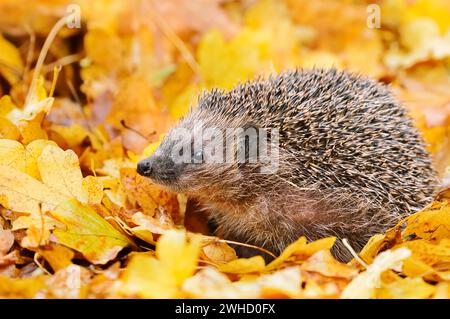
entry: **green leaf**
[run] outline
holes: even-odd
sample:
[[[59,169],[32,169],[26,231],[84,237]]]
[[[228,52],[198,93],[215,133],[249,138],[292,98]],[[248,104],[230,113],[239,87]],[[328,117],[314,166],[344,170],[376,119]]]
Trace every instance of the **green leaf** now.
[[[82,204],[72,198],[71,200],[64,202],[55,208],[51,213],[59,221],[66,225],[66,229],[57,229],[53,232],[57,239],[57,242],[78,251],[82,253],[87,260],[95,264],[104,264],[116,257],[118,252],[132,243],[130,241],[90,207]]]

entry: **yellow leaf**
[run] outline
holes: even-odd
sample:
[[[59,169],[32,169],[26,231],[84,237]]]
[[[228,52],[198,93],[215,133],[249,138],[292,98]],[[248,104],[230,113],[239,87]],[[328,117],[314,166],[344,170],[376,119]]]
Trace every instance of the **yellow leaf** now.
[[[56,132],[61,136],[62,136],[67,143],[70,149],[71,148],[72,149],[82,144],[82,143],[91,133],[85,128],[77,124],[76,124],[69,126],[53,125],[51,129]]]
[[[7,116],[12,110],[16,108],[16,106],[9,95],[5,95],[0,98],[0,116],[3,117]]]
[[[203,244],[202,253],[202,257],[214,263],[223,264],[237,259],[236,251],[226,243],[222,241],[218,240],[218,238],[214,237],[202,236],[202,246]]]
[[[38,253],[43,256],[50,265],[55,272],[66,267],[72,264],[71,260],[72,260],[74,256],[74,252],[70,249],[66,247],[60,245],[54,244],[38,249]]]
[[[264,259],[260,256],[256,256],[249,258],[240,258],[221,265],[218,265],[217,269],[222,272],[227,273],[241,274],[248,273],[261,272],[265,269],[265,264]]]
[[[32,214],[25,216],[19,216],[17,219],[13,220],[12,226],[12,230],[26,229],[26,236],[22,238],[20,243],[22,247],[27,248],[38,248],[36,247],[47,245],[49,241],[50,235],[50,231],[54,229],[63,225],[54,219],[42,212],[39,214]]]
[[[350,279],[356,276],[359,270],[350,267],[337,261],[331,254],[329,250],[321,250],[316,253],[309,258],[301,265],[301,269],[311,272],[316,272],[328,277],[342,278],[346,279]]]
[[[300,237],[297,241],[291,244],[282,252],[280,256],[267,265],[267,270],[272,270],[280,266],[291,259],[297,259],[304,260],[318,251],[323,250],[329,250],[333,246],[336,239],[335,237],[331,237],[325,238],[312,242],[308,244],[305,237]]]
[[[146,254],[138,254],[133,256],[122,276],[123,283],[120,288],[120,292],[126,296],[132,297],[151,298],[174,298],[178,296],[178,288],[176,284],[175,279],[167,268],[162,267],[161,263],[153,257]]]
[[[84,192],[87,196],[87,203],[92,204],[90,205],[100,204],[103,197],[103,185],[101,181],[96,177],[92,176],[86,176],[82,181],[82,187]]]
[[[241,280],[236,282],[232,282],[223,274],[212,268],[208,267],[200,271],[194,276],[186,280],[183,285],[183,291],[191,297],[198,298],[283,298],[290,297],[295,298],[300,296],[302,279],[301,273],[299,267],[288,267],[271,274],[266,274],[251,280]]]
[[[20,132],[22,137],[22,143],[27,144],[35,140],[42,139],[47,139],[48,137],[47,133],[42,127],[42,122],[45,117],[45,113],[42,112],[35,116],[32,120],[26,121],[21,121],[18,126]]]
[[[1,35],[0,36],[0,52],[3,52],[0,56],[0,72],[9,83],[13,85],[19,80],[22,75],[23,69],[23,63],[21,59],[20,53],[18,49]]]
[[[433,297],[433,298],[438,299],[450,299],[450,283],[446,282],[442,282],[436,285],[436,291]]]
[[[137,173],[135,168],[129,168],[125,167],[120,169],[121,184],[125,187],[128,198],[132,204],[142,208],[144,215],[153,216],[162,208],[173,218],[175,222],[179,222],[181,218],[180,213],[180,206],[176,194],[168,191],[163,190],[158,186],[150,181],[151,180],[138,174]]]
[[[17,169],[28,174],[33,178],[40,179],[40,176],[37,165],[37,159],[41,153],[43,148],[48,145],[57,145],[53,141],[45,140],[37,140],[32,142],[25,147],[20,143],[14,140],[4,139],[0,139],[0,165],[6,165]]]
[[[190,277],[195,271],[200,250],[200,239],[194,237],[188,242],[186,232],[171,230],[162,235],[157,243],[156,252],[157,259],[147,254],[138,254],[133,257],[124,272],[122,278],[123,284],[120,291],[127,296],[137,296],[145,298],[173,298],[179,296],[181,286],[186,278]]]
[[[201,241],[200,237],[190,237],[189,242],[187,242],[187,236],[185,232],[181,231],[170,230],[163,235],[158,241],[156,249],[156,254],[163,267],[167,267],[170,271],[177,284],[181,284],[185,279],[194,273],[200,251],[200,245]]]
[[[84,42],[86,53],[89,58],[89,62],[105,71],[107,70],[111,72],[119,68],[123,65],[117,62],[122,60],[124,57],[124,45],[119,36],[112,31],[100,29],[89,30],[84,38]],[[86,68],[83,72],[83,78],[86,78],[87,72],[90,68]]]
[[[450,207],[442,205],[439,209],[431,209],[422,211],[410,216],[407,220],[407,225],[402,233],[403,237],[415,236],[414,237],[428,240],[432,242],[439,242],[441,239],[450,238]]]
[[[37,277],[27,278],[19,279],[21,278],[14,279],[3,276],[0,275],[0,298],[35,298],[38,292],[42,290],[45,286],[45,277],[41,276]]]
[[[423,281],[422,278],[404,278],[389,284],[382,287],[377,294],[378,299],[379,298],[410,299],[420,299],[429,298],[435,291],[435,287]]]
[[[12,222],[12,230],[26,229],[32,226],[35,226],[39,228],[43,227],[44,229],[51,230],[55,229],[57,227],[61,227],[64,225],[49,216],[42,214],[31,214],[28,216],[20,216]]]
[[[374,234],[369,240],[363,248],[358,254],[361,259],[367,263],[372,263],[381,246],[385,239],[386,235],[382,234]],[[357,260],[352,260],[351,263],[354,264],[358,264]]]
[[[0,138],[5,139],[9,139],[16,140],[20,138],[20,132],[16,126],[6,118],[0,117]]]
[[[267,269],[274,269],[278,267],[290,258],[295,252],[300,251],[305,247],[307,243],[307,239],[304,237],[300,237],[298,240],[286,247],[284,251],[274,260],[267,265]]]
[[[242,289],[233,285],[226,275],[223,274],[213,268],[207,267],[185,281],[182,288],[184,293],[193,298],[256,298],[259,296],[260,292],[259,288],[255,285],[250,290],[247,284],[246,290]]]
[[[14,140],[4,139],[0,139],[0,165],[5,165],[14,168],[23,172],[25,172],[25,165],[26,167],[25,158],[25,150],[22,144]]]
[[[25,144],[37,139],[47,139],[47,133],[42,127],[43,120],[51,109],[54,101],[54,97],[46,97],[46,92],[44,86],[44,80],[41,76],[37,82],[35,91],[31,96],[31,101],[26,104],[22,110],[16,107],[9,112],[6,117],[7,119],[17,126],[22,136],[22,142]]]
[[[333,246],[337,238],[333,237],[326,237],[328,238],[323,238],[309,243],[301,248],[302,249],[295,250],[294,249],[292,254],[297,256],[298,257],[302,258],[306,258],[322,250],[330,250]]]
[[[152,234],[159,234],[157,235],[163,234],[173,227],[173,223],[164,223],[154,218],[144,214],[140,212],[136,212],[131,218],[134,224],[139,225],[129,229],[133,234],[145,241],[153,244],[154,242]]]
[[[431,266],[440,263],[450,263],[450,248],[443,245],[436,244],[432,244],[424,240],[413,240],[415,241],[405,242],[397,247],[406,247],[412,251],[414,257]]]
[[[256,280],[257,284],[261,287],[261,291],[262,297],[266,298],[283,297],[298,298],[301,293],[302,275],[299,267],[287,267],[277,271],[272,274],[267,274],[260,277]]]
[[[180,94],[174,97],[172,102],[169,107],[169,111],[172,118],[177,119],[181,118],[189,112],[189,108],[193,105],[192,97],[197,96],[200,90],[197,85],[191,84],[184,89]],[[155,147],[150,147],[149,150],[143,151],[149,153],[154,153],[153,148]]]
[[[49,242],[50,235],[50,231],[48,229],[31,225],[26,231],[26,236],[21,240],[20,245],[25,248],[36,248],[40,246],[44,246],[48,244]]]
[[[42,181],[38,166],[38,159],[45,147],[50,145],[56,147],[58,146],[54,141],[43,139],[34,140],[27,145],[26,146],[25,151],[26,161],[25,159],[26,165],[26,173],[31,176]]]
[[[62,151],[58,146],[50,146],[45,147],[38,159],[38,166],[42,180],[46,184],[55,192],[66,196],[70,198],[75,198],[84,203],[87,203],[87,196],[83,189],[83,177],[80,169],[77,155],[71,150]]]
[[[376,289],[381,287],[381,282],[380,277],[383,272],[387,270],[395,267],[403,260],[407,258],[411,255],[411,251],[405,248],[401,248],[394,251],[388,250],[381,253],[376,257],[373,263],[369,265],[367,269],[352,280],[345,288],[341,295],[341,299],[366,299],[375,297]]]
[[[374,30],[366,30],[363,36],[348,43],[343,54],[345,59],[346,67],[349,71],[365,74],[376,78],[382,76],[384,71],[381,67],[381,62],[384,50],[382,38],[378,32]]]
[[[74,198],[83,203],[99,204],[103,196],[103,185],[98,179],[92,176],[83,177],[81,172],[77,155],[71,150],[64,151],[57,146],[49,145],[44,148],[37,161],[40,175],[44,183],[53,189],[54,192],[59,193],[68,197]]]
[[[39,214],[53,208],[66,198],[65,196],[55,193],[47,186],[39,181],[20,171],[15,168],[3,165],[0,165],[0,203],[5,207],[15,211]]]
[[[385,234],[376,234],[371,237],[368,242],[361,251],[359,255],[363,261],[369,264],[373,262],[374,259],[380,250],[387,249],[393,247],[397,243],[401,241],[400,237],[400,231],[398,227],[394,227],[386,232]],[[352,260],[350,264],[354,265],[360,264],[356,260]]]
[[[79,203],[76,200],[72,199],[57,206],[51,213],[54,217],[66,226],[66,229],[55,229],[53,233],[56,237],[58,243],[69,247],[82,253],[86,259],[95,264],[103,264],[115,258],[118,252],[130,244],[129,240],[90,207]]]
[[[423,262],[419,259],[412,256],[412,257],[405,259],[403,263],[402,271],[406,276],[414,278],[415,277],[422,277],[435,273],[434,269],[430,266]]]

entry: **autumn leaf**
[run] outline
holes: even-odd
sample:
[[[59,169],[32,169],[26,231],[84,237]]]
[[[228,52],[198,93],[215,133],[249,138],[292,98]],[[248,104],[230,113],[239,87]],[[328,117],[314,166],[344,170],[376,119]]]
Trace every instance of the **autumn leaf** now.
[[[258,288],[256,287],[249,291],[242,290],[232,284],[231,280],[224,274],[212,268],[208,267],[203,269],[185,281],[182,288],[185,294],[190,297],[195,298],[253,298],[257,296],[259,292]]]
[[[18,49],[1,35],[0,36],[0,52],[3,52],[0,56],[0,72],[10,84],[15,84],[19,79],[23,70],[24,66]]]
[[[298,257],[301,259],[308,257],[321,250],[329,250],[334,244],[336,238],[332,237],[322,239],[311,243],[307,243],[306,237],[300,237],[298,240],[286,247],[286,248],[281,254],[281,255],[267,265],[267,270],[275,269],[284,263],[289,261],[289,259]]]
[[[159,209],[164,209],[176,222],[181,220],[180,209],[176,194],[163,190],[153,183],[149,179],[138,174],[134,168],[121,168],[120,171],[121,182],[125,189],[129,200],[134,204],[142,209],[144,214],[151,216],[157,214]]]
[[[122,277],[123,285],[121,292],[127,295],[135,296],[136,295],[145,298],[167,298],[179,296],[179,290],[185,279],[189,277],[194,273],[200,248],[200,240],[195,238],[188,242],[185,232],[172,230],[164,234],[158,241],[156,249],[156,258],[147,254],[140,254],[133,256]]]
[[[4,165],[0,165],[0,202],[3,206],[15,211],[37,214],[44,212],[53,208],[66,199],[66,196],[55,193],[49,187],[17,169]]]
[[[72,199],[61,204],[51,211],[52,216],[65,225],[67,229],[55,229],[53,233],[56,237],[57,242],[80,252],[84,255],[86,259],[95,264],[104,264],[115,257],[125,247],[130,245],[130,241],[99,215],[91,208]]]
[[[338,278],[351,279],[357,275],[358,271],[354,268],[339,262],[332,256],[330,250],[322,250],[317,252],[309,258],[301,265],[301,269],[306,271],[319,273],[325,276]]]
[[[20,143],[14,140],[4,139],[0,139],[0,164],[12,167],[17,169],[25,173],[26,162],[25,164],[25,150],[24,146]]]
[[[203,259],[215,263],[221,264],[225,264],[238,258],[234,249],[229,246],[226,242],[222,241],[217,238],[213,237],[202,236],[202,248],[201,255]]]
[[[238,274],[259,272],[263,271],[265,267],[265,263],[264,259],[260,256],[255,256],[250,258],[240,258],[218,266],[219,271],[226,273],[233,273]]]
[[[158,220],[154,218],[144,214],[140,212],[136,212],[131,218],[134,224],[139,225],[128,229],[129,231],[138,237],[145,241],[149,243],[154,243],[153,236],[154,234],[159,235],[163,234],[173,228],[173,223],[171,219],[166,219]]]
[[[25,146],[21,143],[17,141],[9,139],[0,139],[0,165],[6,165],[17,169],[27,174],[36,179],[41,180],[37,164],[37,160],[46,146],[51,145],[56,146],[56,143],[52,141],[39,139],[32,142]]]
[[[422,278],[417,277],[415,278],[405,278],[389,284],[382,288],[378,294],[377,294],[379,298],[392,299],[396,299],[400,298],[407,299],[419,299],[428,298],[434,293],[436,288],[432,285],[425,282]]]
[[[450,238],[450,208],[444,205],[435,204],[437,206],[410,216],[407,220],[407,225],[401,234],[405,237],[409,237],[414,236],[414,238],[420,238],[428,240],[432,242],[438,242],[443,239]]]
[[[345,299],[350,298],[357,298],[362,299],[373,298],[376,293],[376,288],[381,288],[381,281],[380,277],[383,271],[396,267],[403,260],[411,255],[411,251],[405,248],[401,248],[394,251],[386,251],[377,256],[374,261],[367,269],[367,270],[361,273],[351,281],[341,294],[341,298]]]
[[[3,298],[35,298],[37,293],[45,287],[44,277],[23,278],[15,279],[10,278],[0,275],[0,296]]]
[[[66,247],[60,245],[54,244],[39,249],[38,251],[39,255],[43,256],[50,265],[55,272],[66,267],[72,264],[71,261],[75,254],[72,250]]]
[[[88,203],[88,193],[83,186],[83,177],[79,165],[79,161],[77,155],[71,150],[64,151],[58,147],[54,146],[47,146],[44,149],[38,159],[38,168],[43,182],[51,187],[53,191],[69,198],[74,198],[83,203]]]

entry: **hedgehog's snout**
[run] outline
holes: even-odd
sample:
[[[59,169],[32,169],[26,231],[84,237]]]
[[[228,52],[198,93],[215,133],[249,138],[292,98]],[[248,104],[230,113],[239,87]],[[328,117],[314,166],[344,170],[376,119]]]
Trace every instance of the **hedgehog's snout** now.
[[[168,157],[154,155],[150,157],[140,161],[137,165],[137,170],[138,174],[148,177],[156,181],[171,181],[176,179],[175,163]]]
[[[152,158],[146,158],[148,159],[141,160],[137,165],[137,173],[143,176],[150,177],[152,173],[153,169],[153,162]]]

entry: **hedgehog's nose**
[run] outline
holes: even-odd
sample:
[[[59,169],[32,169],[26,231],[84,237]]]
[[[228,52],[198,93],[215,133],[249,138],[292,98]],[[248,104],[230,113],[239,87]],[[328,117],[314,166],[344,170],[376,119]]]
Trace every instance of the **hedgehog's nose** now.
[[[141,161],[137,164],[137,170],[138,174],[149,177],[152,173],[153,167],[152,169],[153,160],[152,160],[148,158]]]

